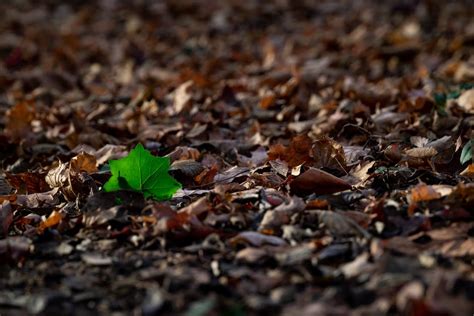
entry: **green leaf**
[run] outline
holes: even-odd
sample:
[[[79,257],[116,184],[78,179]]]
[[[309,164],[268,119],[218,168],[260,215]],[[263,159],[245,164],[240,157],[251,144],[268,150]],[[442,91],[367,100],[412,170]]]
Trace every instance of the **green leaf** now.
[[[150,197],[159,200],[163,200],[170,199],[177,190],[181,188],[181,184],[169,175],[168,172],[170,165],[170,161],[168,157],[155,157],[139,143],[126,157],[118,160],[111,160],[109,163],[112,176],[104,186],[104,190],[107,192],[122,190],[131,190],[143,193],[145,198]]]
[[[471,139],[470,141],[466,143],[462,150],[460,160],[461,164],[463,164],[471,160],[472,158],[473,153],[472,152],[472,146],[473,142]]]
[[[434,95],[435,107],[438,114],[442,116],[446,116],[447,115],[446,108],[447,97],[446,94],[442,93],[435,93]]]

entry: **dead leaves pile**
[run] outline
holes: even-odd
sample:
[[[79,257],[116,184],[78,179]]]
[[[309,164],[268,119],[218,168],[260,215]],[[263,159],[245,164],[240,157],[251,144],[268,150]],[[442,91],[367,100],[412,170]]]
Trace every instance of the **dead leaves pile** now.
[[[464,3],[413,2],[401,4],[358,2],[226,1],[208,6],[195,1],[69,3],[41,5],[29,1],[0,3],[5,18],[0,20],[0,159],[2,168],[0,178],[0,313],[56,314],[63,313],[226,315],[296,314],[307,315],[450,315],[471,314],[474,198],[472,151],[474,115],[471,15]],[[156,202],[131,191],[104,192],[103,186],[111,176],[108,161],[124,157],[139,142],[154,155],[170,157],[170,174],[183,185],[170,201]]]

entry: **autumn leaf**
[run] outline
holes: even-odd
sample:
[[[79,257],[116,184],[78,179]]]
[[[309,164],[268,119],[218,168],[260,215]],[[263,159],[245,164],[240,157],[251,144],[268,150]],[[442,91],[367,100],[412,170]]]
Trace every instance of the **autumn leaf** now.
[[[108,192],[122,190],[131,190],[143,193],[146,198],[150,197],[159,200],[170,199],[177,190],[181,187],[180,183],[170,176],[168,172],[170,165],[170,161],[168,157],[155,157],[139,143],[126,157],[118,160],[110,160],[110,167],[112,176],[104,186],[104,190]]]

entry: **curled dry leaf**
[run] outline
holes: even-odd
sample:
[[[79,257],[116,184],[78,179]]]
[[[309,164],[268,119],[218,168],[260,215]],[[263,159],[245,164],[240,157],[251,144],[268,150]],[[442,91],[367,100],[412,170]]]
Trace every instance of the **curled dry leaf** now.
[[[280,176],[286,177],[289,171],[289,168],[288,163],[279,159],[274,159],[276,160],[270,160],[269,163],[270,165],[276,173],[282,175]]]
[[[295,194],[300,195],[305,195],[313,193],[320,195],[336,193],[350,189],[351,185],[345,181],[326,172],[315,168],[311,168],[306,171],[294,179],[290,184],[291,191]]]
[[[312,147],[310,152],[310,156],[312,159],[311,166],[318,168],[327,168],[337,170],[343,171],[344,173],[347,167],[344,150],[342,146],[332,139],[323,135],[313,142]]]
[[[181,112],[188,105],[190,101],[192,96],[190,92],[189,93],[189,88],[193,85],[193,81],[187,81],[180,85],[175,91],[174,101],[173,105],[174,111],[177,114]]]
[[[45,229],[55,226],[59,224],[62,218],[62,214],[61,213],[57,211],[53,211],[46,220],[42,221],[39,226],[38,229],[38,233],[43,233]]]
[[[72,158],[69,163],[62,163],[60,160],[58,166],[50,170],[47,174],[45,179],[51,188],[59,188],[69,202],[79,198],[85,198],[95,191],[97,191],[97,187],[94,180],[87,174],[97,171],[97,162],[94,156],[86,153],[82,153]]]

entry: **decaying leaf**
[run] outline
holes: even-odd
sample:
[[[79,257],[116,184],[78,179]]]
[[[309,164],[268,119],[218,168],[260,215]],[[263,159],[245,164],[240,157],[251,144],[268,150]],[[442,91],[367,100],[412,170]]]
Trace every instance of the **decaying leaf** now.
[[[57,211],[53,211],[46,220],[42,221],[39,226],[38,229],[38,231],[40,234],[44,232],[45,229],[58,225],[62,218],[63,217],[61,213]]]
[[[5,129],[6,133],[13,139],[17,141],[28,136],[31,131],[31,123],[35,117],[35,106],[34,102],[30,101],[24,101],[17,103],[7,112],[6,117],[7,121]]]
[[[292,139],[290,145],[286,147],[280,144],[272,146],[268,152],[268,160],[274,160],[279,159],[287,162],[289,167],[293,168],[294,167],[302,164],[311,160],[310,152],[312,145],[312,140],[308,136],[303,134],[295,137]]]
[[[327,168],[337,170],[344,172],[347,167],[346,162],[345,155],[343,147],[332,139],[327,137],[320,137],[313,142],[310,154],[310,156],[313,160],[311,163],[312,166],[319,169],[323,168]]]
[[[412,203],[415,203],[425,201],[435,200],[440,198],[441,194],[439,193],[434,189],[430,186],[423,183],[418,185],[411,189],[409,199]]]
[[[260,224],[259,230],[262,231],[269,229],[274,229],[281,228],[282,225],[288,224],[292,215],[296,213],[305,209],[305,204],[303,200],[298,197],[294,197],[288,202],[283,203],[279,205],[273,210],[268,210],[265,214]]]
[[[409,157],[416,158],[422,158],[420,159],[426,158],[430,158],[436,155],[438,152],[435,148],[431,147],[425,147],[421,148],[413,148],[405,151],[405,152]]]
[[[464,91],[457,100],[457,102],[462,108],[465,112],[472,114],[474,114],[474,89]]]
[[[59,161],[57,166],[48,172],[45,178],[46,181],[51,188],[59,188],[68,201],[73,201],[77,199],[84,199],[97,190],[97,187],[94,180],[90,176],[89,174],[97,171],[96,163],[97,164],[95,157],[86,153],[81,153],[73,158],[72,158],[70,162],[66,163]]]
[[[317,210],[315,211],[318,215],[320,222],[324,224],[331,233],[333,235],[337,237],[346,236],[358,236],[366,238],[370,238],[370,234],[349,217],[345,216],[343,212]]]
[[[340,192],[346,190],[351,189],[351,185],[345,181],[326,172],[315,168],[311,168],[306,171],[297,177],[292,181],[290,185],[292,192],[299,195],[305,195],[313,193],[321,195],[326,194],[330,194]]]
[[[174,101],[173,105],[175,113],[179,113],[185,109],[185,108],[189,103],[191,99],[191,95],[188,90],[193,84],[193,82],[191,81],[187,81],[179,86],[175,91]]]
[[[80,314],[205,316],[210,315],[421,315],[471,315],[473,298],[474,170],[472,160],[474,75],[472,10],[467,1],[289,1],[285,0],[163,1],[45,1],[0,1],[0,150],[0,314],[39,315]]]

